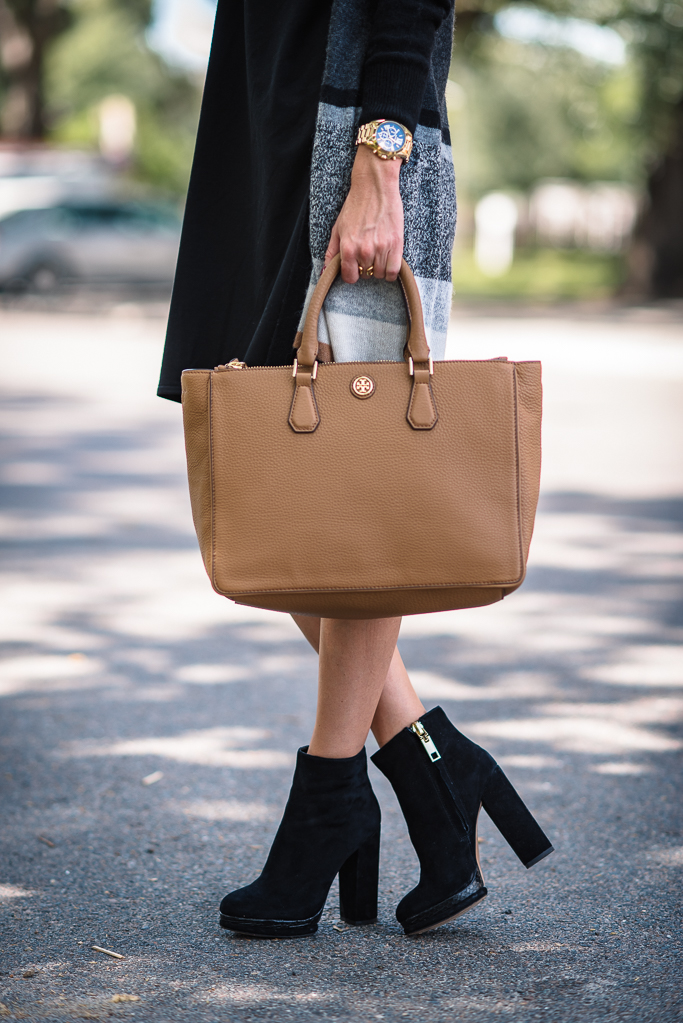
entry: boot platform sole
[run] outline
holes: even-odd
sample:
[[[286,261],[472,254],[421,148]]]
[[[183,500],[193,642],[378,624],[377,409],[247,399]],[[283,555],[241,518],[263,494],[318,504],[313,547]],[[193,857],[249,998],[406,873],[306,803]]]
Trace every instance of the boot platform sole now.
[[[302,920],[268,920],[243,918],[220,914],[220,927],[252,937],[267,938],[292,938],[309,936],[316,933],[322,911],[312,917]]]
[[[297,921],[275,920],[262,920],[233,917],[221,913],[220,918],[220,926],[225,929],[232,930],[250,937],[271,938],[292,938],[309,936],[317,932],[320,914],[307,920]],[[377,917],[366,920],[352,920],[342,917],[344,923],[354,926],[360,926],[373,924],[377,922]]]
[[[451,905],[454,900],[447,900],[433,910],[434,918],[428,922],[424,919],[429,917],[429,911],[425,911],[412,920],[407,920],[403,925],[405,934],[411,936],[428,932],[456,919],[473,908],[487,896],[487,889],[483,887],[464,900],[459,900],[456,906]]]

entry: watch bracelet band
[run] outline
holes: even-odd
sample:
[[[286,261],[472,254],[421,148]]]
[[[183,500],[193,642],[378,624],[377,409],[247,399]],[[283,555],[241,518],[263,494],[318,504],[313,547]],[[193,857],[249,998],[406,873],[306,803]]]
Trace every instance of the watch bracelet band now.
[[[364,144],[370,148],[380,159],[387,160],[402,159],[407,163],[411,154],[413,142],[413,135],[401,124],[406,136],[406,141],[402,149],[394,153],[389,153],[380,148],[376,141],[376,132],[380,124],[384,123],[384,119],[380,119],[359,126],[356,141],[356,145]]]

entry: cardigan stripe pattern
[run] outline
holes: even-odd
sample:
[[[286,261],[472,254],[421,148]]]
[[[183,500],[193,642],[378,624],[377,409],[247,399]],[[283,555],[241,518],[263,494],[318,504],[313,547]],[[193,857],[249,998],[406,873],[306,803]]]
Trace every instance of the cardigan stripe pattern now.
[[[405,232],[404,256],[415,275],[422,300],[427,337],[434,359],[444,358],[452,292],[451,259],[456,217],[455,183],[445,100],[445,91],[451,55],[453,12],[437,30],[428,78],[410,160],[400,170],[400,190],[404,208]],[[361,119],[360,103],[363,66],[371,28],[367,0],[333,0],[326,59],[314,139],[310,185],[310,241],[312,272],[300,325],[302,329],[310,297],[321,272],[332,228],[348,193],[355,154],[355,138]],[[350,286],[338,278],[326,299],[319,325],[319,340],[331,346],[335,361],[401,361],[406,338],[407,314],[399,283],[365,278]]]

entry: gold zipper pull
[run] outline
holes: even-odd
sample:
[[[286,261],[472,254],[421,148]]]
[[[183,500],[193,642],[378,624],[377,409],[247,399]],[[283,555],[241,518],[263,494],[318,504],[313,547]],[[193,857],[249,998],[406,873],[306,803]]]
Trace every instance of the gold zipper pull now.
[[[235,369],[239,370],[247,368],[247,364],[237,359],[234,359],[227,363],[228,364],[220,365],[215,367],[215,371],[219,372],[220,371],[234,370]]]
[[[419,720],[409,726],[411,731],[416,734],[423,744],[426,751],[432,762],[440,760],[441,756],[429,734]]]

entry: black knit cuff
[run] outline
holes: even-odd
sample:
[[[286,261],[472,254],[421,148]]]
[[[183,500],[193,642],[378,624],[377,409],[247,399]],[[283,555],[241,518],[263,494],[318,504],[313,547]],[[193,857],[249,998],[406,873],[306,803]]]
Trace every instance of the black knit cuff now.
[[[372,59],[365,67],[362,92],[362,109],[361,124],[382,118],[399,121],[414,135],[420,114],[430,66],[426,63],[402,59],[400,55],[392,55],[392,58]]]

